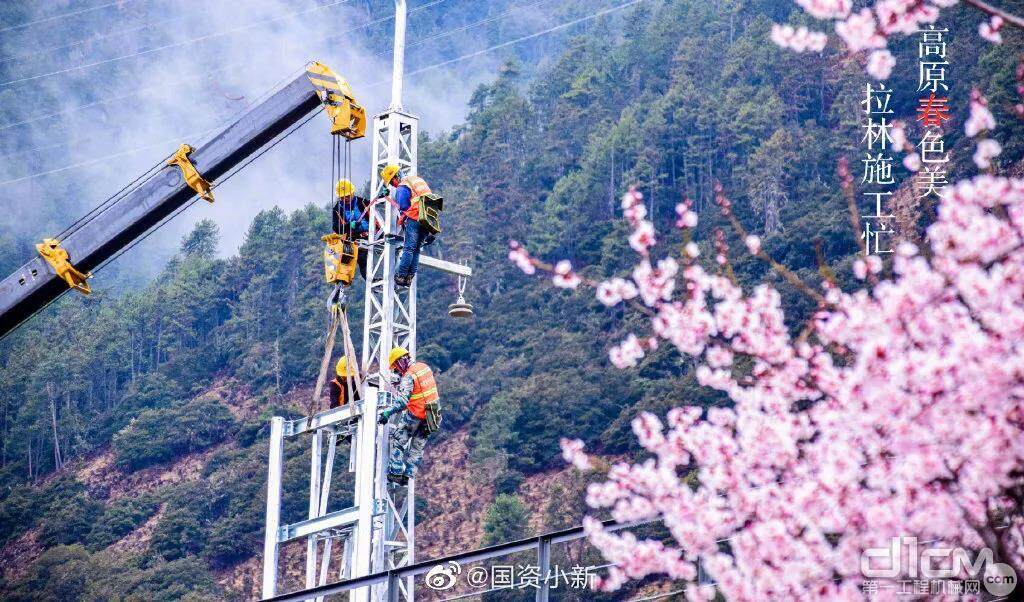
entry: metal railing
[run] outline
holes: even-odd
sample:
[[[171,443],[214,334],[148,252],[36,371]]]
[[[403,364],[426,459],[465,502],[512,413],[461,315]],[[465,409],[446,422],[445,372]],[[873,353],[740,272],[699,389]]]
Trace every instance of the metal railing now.
[[[265,602],[287,602],[311,599],[386,584],[388,602],[397,602],[400,598],[400,583],[407,579],[411,580],[435,567],[453,562],[463,565],[532,550],[536,553],[540,576],[550,573],[551,545],[578,540],[585,537],[583,526],[551,532],[531,538],[504,543],[418,563],[368,575],[280,595],[265,600]],[[610,519],[602,523],[606,530],[615,531],[659,522],[660,518],[623,524]],[[549,602],[550,584],[548,578],[538,579],[536,597],[537,602]]]

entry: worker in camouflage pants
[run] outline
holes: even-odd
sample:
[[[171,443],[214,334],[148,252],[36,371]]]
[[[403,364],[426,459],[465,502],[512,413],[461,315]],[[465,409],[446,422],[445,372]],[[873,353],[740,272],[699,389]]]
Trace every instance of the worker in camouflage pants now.
[[[385,424],[397,413],[398,418],[392,428],[390,436],[390,451],[388,473],[389,481],[405,486],[409,480],[414,477],[423,456],[426,440],[439,424],[439,397],[433,374],[428,365],[422,362],[412,362],[408,352],[400,347],[391,351],[389,358],[392,370],[399,375],[400,379],[393,397],[393,403],[379,414],[378,423]]]

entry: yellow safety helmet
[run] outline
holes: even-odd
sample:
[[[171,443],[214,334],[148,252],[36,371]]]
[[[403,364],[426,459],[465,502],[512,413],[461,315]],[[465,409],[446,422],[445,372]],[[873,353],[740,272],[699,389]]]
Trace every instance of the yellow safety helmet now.
[[[382,181],[386,184],[390,184],[391,180],[399,173],[400,169],[399,165],[392,164],[388,164],[381,169],[380,176]]]
[[[355,188],[352,182],[347,179],[339,179],[335,187],[336,196],[340,198],[347,197],[355,193]]]
[[[344,355],[338,361],[336,365],[336,372],[337,376],[341,377],[348,376],[356,376],[352,368],[348,366],[347,359]]]
[[[389,356],[389,366],[393,366],[395,362],[403,357],[408,356],[409,352],[405,349],[400,347],[395,347],[390,351]]]

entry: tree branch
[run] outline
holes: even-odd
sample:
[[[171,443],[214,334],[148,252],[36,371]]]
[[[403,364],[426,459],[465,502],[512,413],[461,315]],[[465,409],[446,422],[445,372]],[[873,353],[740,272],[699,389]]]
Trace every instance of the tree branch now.
[[[985,13],[994,16],[999,16],[1007,23],[1024,30],[1024,18],[1012,14],[981,0],[963,0],[965,4],[972,6]]]

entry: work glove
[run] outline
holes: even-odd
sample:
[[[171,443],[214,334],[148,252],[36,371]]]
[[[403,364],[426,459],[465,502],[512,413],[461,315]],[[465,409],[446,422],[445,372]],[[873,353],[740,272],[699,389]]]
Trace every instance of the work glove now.
[[[431,245],[435,240],[436,238],[437,237],[433,234],[428,234],[428,235],[424,237],[424,245],[427,246]]]
[[[382,185],[379,189],[377,193],[375,198],[379,199],[388,196],[389,192],[389,190],[387,186],[386,185]]]
[[[378,424],[382,425],[386,424],[389,420],[392,414],[390,410],[385,410],[380,413],[378,419]]]

